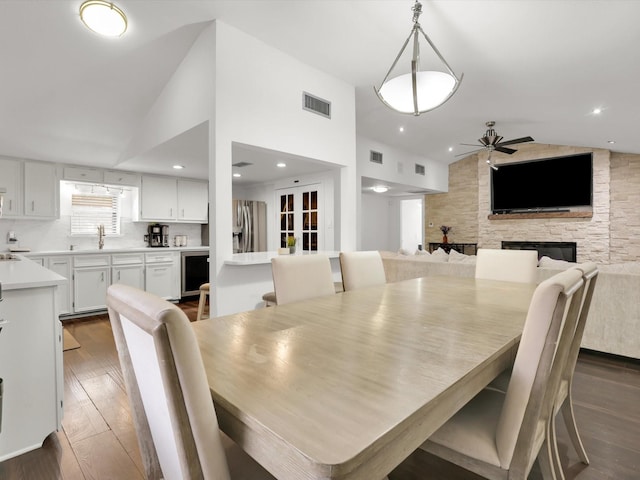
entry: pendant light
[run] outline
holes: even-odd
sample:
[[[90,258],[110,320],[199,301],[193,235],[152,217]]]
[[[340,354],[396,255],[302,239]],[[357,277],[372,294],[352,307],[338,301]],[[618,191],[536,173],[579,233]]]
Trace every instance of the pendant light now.
[[[447,101],[457,90],[462,80],[463,74],[458,78],[433,43],[425,33],[421,27],[418,20],[422,12],[422,4],[417,0],[412,8],[413,14],[413,27],[391,67],[382,82],[380,88],[373,88],[381,101],[390,108],[401,113],[417,115],[433,110]],[[420,57],[419,34],[423,36],[444,66],[447,71],[420,71]],[[389,78],[409,43],[413,38],[411,65],[411,72]]]
[[[127,18],[123,11],[111,2],[100,0],[86,0],[80,7],[80,18],[87,28],[97,33],[105,36],[116,37],[121,36],[127,30]]]

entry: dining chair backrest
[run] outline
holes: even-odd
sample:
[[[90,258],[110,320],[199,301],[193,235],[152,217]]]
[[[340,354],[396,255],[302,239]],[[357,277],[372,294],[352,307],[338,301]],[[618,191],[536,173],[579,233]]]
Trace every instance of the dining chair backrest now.
[[[142,455],[148,478],[184,479],[199,478],[212,478],[230,480],[229,471],[215,412],[197,340],[186,316],[178,307],[150,293],[126,285],[116,284],[109,287],[107,294],[107,307],[132,409]],[[159,464],[161,472],[148,472],[154,462]]]
[[[583,277],[584,285],[583,296],[578,319],[576,324],[575,331],[572,341],[563,375],[562,380],[569,380],[573,375],[577,361],[584,331],[597,279],[598,273],[597,265],[593,262],[587,262],[573,267],[581,272]]]
[[[582,299],[581,295],[583,283],[581,272],[570,268],[539,284],[531,300],[528,312],[496,431],[496,445],[501,466],[511,472],[522,471],[525,478],[535,460],[545,438],[545,427],[551,414],[562,370],[564,366]]]
[[[526,283],[536,283],[537,275],[537,266],[538,260],[537,251],[531,250],[487,249],[478,249],[477,254],[475,276],[477,278],[508,281]]]
[[[335,290],[329,257],[321,254],[310,254],[308,255],[285,255],[272,258],[272,274],[277,305],[281,305],[327,295],[335,294]]]
[[[360,288],[386,284],[386,279],[384,267],[379,251],[358,251],[356,252],[341,252],[339,257],[343,283],[344,291],[348,291]]]

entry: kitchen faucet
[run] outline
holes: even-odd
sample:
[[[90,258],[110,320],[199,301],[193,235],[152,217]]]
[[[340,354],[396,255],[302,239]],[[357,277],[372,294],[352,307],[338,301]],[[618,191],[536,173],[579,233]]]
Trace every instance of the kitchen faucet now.
[[[102,224],[97,227],[98,228],[99,240],[98,247],[99,249],[103,249],[104,245],[104,235],[105,237],[104,224],[103,226]]]

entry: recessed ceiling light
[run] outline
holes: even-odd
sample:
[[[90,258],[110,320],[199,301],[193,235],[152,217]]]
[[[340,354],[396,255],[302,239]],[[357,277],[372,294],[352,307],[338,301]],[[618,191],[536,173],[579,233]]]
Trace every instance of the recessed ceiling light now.
[[[607,143],[611,144],[615,144],[616,142],[613,140],[609,140]]]
[[[454,151],[453,150],[453,147],[449,147],[448,150],[450,152]]]
[[[399,131],[402,132],[404,132],[404,128],[402,125],[400,128],[399,126]]]
[[[86,0],[80,7],[80,17],[84,24],[91,30],[101,35],[114,37],[121,36],[127,30],[127,18],[123,11],[112,3],[101,0]]]
[[[277,167],[282,168],[286,167],[286,163],[282,162],[278,162],[276,165]]]
[[[593,114],[597,115],[601,113],[603,111],[599,108],[594,108],[592,112]]]
[[[241,177],[241,174],[239,173],[233,173],[233,177],[237,178]]]
[[[180,170],[185,168],[184,166],[180,165],[173,165],[173,169]]]
[[[377,193],[383,193],[387,192],[389,188],[387,186],[380,185],[372,187],[372,190]]]

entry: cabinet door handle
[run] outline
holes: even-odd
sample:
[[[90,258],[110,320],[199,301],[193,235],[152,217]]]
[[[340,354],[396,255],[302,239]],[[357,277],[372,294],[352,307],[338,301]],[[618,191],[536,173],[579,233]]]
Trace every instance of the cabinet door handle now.
[[[31,211],[33,212],[35,209],[35,201],[32,200],[31,205]]]
[[[181,215],[183,219],[185,215],[184,214],[184,209],[182,209],[181,214]]]
[[[170,217],[174,216],[173,215],[173,210],[174,209],[170,208]]]
[[[105,278],[104,277],[104,272],[102,272],[101,275],[101,282],[104,282]]]
[[[13,211],[12,204],[12,199],[10,199],[9,202],[9,211]]]
[[[118,270],[118,281],[120,281],[121,273],[122,272]]]

